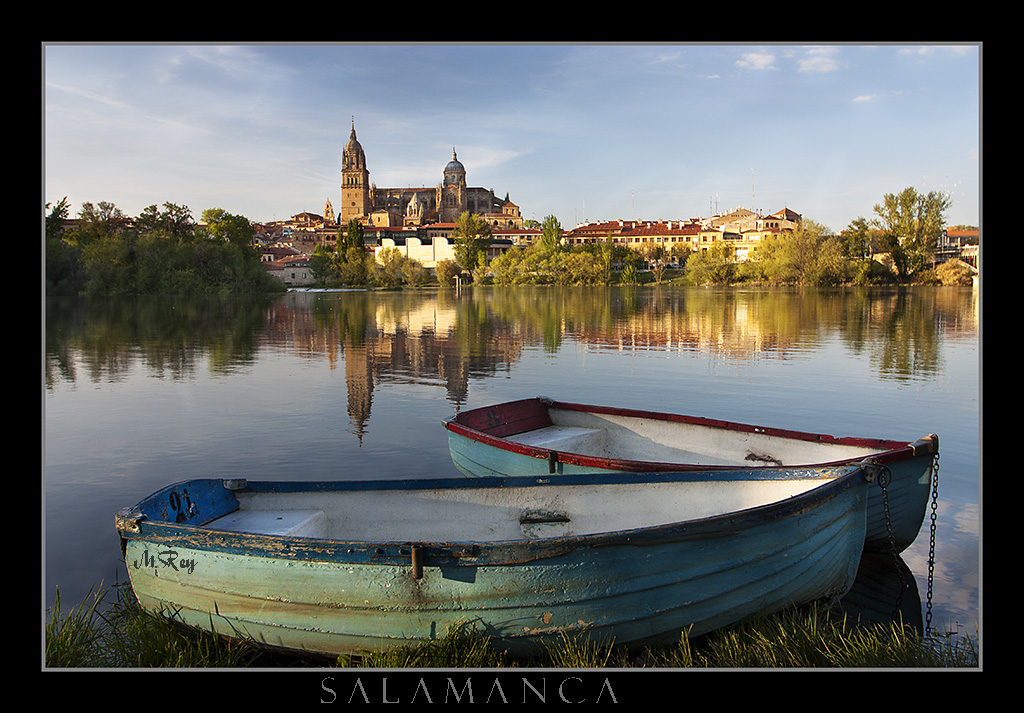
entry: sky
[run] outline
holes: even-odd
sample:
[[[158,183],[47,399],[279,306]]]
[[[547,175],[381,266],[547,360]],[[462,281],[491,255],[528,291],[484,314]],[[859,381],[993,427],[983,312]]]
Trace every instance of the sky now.
[[[516,203],[527,220],[554,215],[566,230],[586,220],[685,220],[744,207],[770,214],[787,207],[838,232],[859,217],[871,219],[884,196],[910,187],[951,197],[946,225],[979,225],[981,198],[981,45],[485,44],[367,44],[268,44],[43,44],[43,203],[67,199],[73,217],[84,203],[110,202],[132,217],[151,205],[186,205],[197,219],[207,208],[219,208],[257,222],[284,220],[301,212],[321,214],[328,199],[340,214],[341,154],[353,124],[366,156],[371,182],[381,187],[436,187],[454,150],[466,169],[468,185],[491,189]]]

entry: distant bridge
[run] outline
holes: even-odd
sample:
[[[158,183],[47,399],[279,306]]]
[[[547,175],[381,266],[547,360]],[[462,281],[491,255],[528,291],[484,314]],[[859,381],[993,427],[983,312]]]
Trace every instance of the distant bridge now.
[[[969,266],[974,274],[979,274],[979,251],[977,245],[969,245],[960,247],[950,247],[936,251],[935,258],[936,264],[940,264],[948,261],[952,259],[958,259]]]

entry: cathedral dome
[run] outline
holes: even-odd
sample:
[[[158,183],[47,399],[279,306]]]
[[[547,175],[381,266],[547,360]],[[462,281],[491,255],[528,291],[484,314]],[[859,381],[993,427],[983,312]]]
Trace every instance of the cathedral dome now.
[[[356,137],[354,126],[351,130],[349,140],[346,144],[344,150],[347,153],[356,154],[364,152]]]
[[[451,161],[445,166],[445,173],[454,172],[458,172],[465,173],[465,168],[462,163],[458,160],[454,147]]]
[[[356,138],[355,132],[353,128],[350,134],[350,138],[345,146],[345,150],[351,152],[362,151],[362,147]]]

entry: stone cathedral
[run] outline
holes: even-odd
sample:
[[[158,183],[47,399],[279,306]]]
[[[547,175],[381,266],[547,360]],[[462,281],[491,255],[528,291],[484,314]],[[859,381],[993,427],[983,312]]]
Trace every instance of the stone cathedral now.
[[[467,186],[465,166],[458,160],[454,147],[451,159],[444,168],[442,180],[433,188],[379,188],[370,182],[365,153],[357,139],[353,121],[349,139],[342,151],[340,224],[347,224],[353,217],[368,226],[379,227],[422,226],[437,223],[454,223],[463,212],[474,213],[497,228],[522,228],[522,219],[518,207],[509,201],[507,194],[504,200],[495,198],[494,190]]]

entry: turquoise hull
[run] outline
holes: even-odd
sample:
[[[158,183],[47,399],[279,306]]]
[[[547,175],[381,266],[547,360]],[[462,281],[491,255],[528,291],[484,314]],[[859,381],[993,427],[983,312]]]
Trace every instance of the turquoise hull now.
[[[226,489],[220,480],[196,480],[170,486],[117,515],[117,526],[132,587],[141,605],[202,629],[272,647],[336,655],[386,649],[437,638],[458,625],[474,626],[512,654],[532,653],[564,636],[587,633],[592,640],[633,646],[675,643],[685,629],[698,635],[750,616],[844,593],[853,585],[865,538],[868,483],[863,468],[848,467],[817,474],[822,483],[806,492],[765,505],[667,525],[584,535],[496,541],[410,541],[342,540],[223,531],[207,524],[238,510],[240,492]],[[375,489],[455,493],[457,499],[470,492],[514,497],[518,488],[549,489],[569,486],[640,487],[692,478],[692,474],[613,474],[522,479],[465,479],[321,483],[250,483],[242,492],[270,496],[307,490],[326,500]],[[728,473],[722,478],[743,480],[745,473]]]

